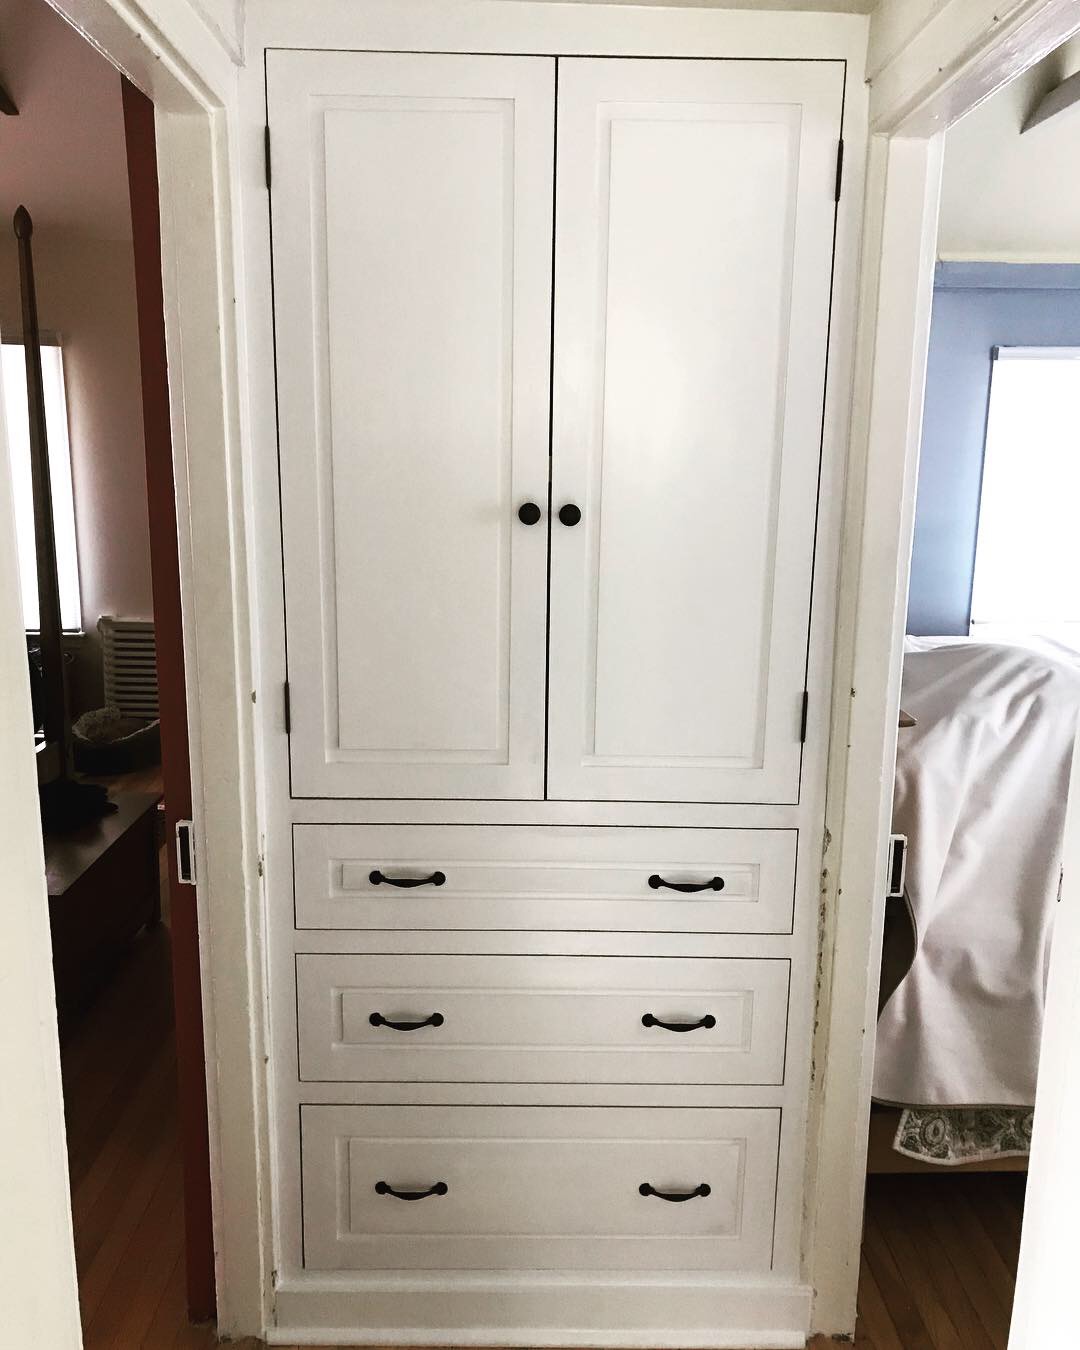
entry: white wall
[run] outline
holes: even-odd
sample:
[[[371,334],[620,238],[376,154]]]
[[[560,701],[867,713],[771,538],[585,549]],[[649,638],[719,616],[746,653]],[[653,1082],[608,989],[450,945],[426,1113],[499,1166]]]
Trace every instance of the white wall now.
[[[117,72],[43,0],[0,0],[0,80],[19,108],[19,116],[3,119],[0,129],[0,231],[10,236],[10,221],[20,190],[38,228],[63,229],[88,235],[113,239],[131,237],[122,110]]]
[[[244,24],[244,0],[191,0],[192,8],[234,60],[241,61],[243,52]]]
[[[1020,127],[1045,93],[1080,68],[1080,41],[1073,39],[1040,64],[1027,71],[952,127],[947,134],[938,254],[944,260],[970,259],[1021,262],[1079,262],[1080,252],[1080,108],[1065,112],[1021,136]]]

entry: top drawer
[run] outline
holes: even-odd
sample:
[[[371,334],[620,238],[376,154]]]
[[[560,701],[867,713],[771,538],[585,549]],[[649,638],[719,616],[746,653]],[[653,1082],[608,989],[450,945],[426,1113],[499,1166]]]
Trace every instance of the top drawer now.
[[[295,922],[301,929],[432,930],[446,929],[712,933],[787,933],[791,931],[797,835],[795,830],[645,829],[610,828],[339,825],[294,825]]]

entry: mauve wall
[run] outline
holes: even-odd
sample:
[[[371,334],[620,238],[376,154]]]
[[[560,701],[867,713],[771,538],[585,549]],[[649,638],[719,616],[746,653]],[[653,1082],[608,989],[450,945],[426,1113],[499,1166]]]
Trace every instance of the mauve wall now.
[[[992,351],[995,346],[1080,346],[1080,265],[985,263],[939,263],[936,276],[929,350],[907,628],[914,635],[966,635],[968,631]]]
[[[41,327],[61,340],[67,394],[83,622],[88,637],[75,658],[71,692],[75,712],[101,704],[102,692],[100,646],[96,626],[99,616],[108,613],[130,618],[153,618],[140,383],[132,250],[131,243],[34,232],[35,274]],[[0,243],[0,330],[13,334],[21,331],[17,261],[13,240]]]
[[[35,222],[34,247],[41,328],[59,335],[64,351],[83,618],[88,639],[78,648],[71,683],[74,712],[101,704],[101,653],[95,623],[104,612],[132,618],[152,618],[152,607],[134,275],[120,74],[42,0],[0,0],[0,79],[19,107],[19,117],[0,117],[0,329],[12,336],[21,332],[17,259],[10,218],[17,204],[25,203]]]

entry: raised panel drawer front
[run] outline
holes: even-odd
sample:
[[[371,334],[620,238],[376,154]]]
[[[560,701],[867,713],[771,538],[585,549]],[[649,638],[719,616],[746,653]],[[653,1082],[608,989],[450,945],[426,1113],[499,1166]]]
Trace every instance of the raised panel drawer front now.
[[[709,933],[788,933],[792,926],[797,834],[796,830],[626,829],[567,827],[370,826],[297,824],[293,826],[295,922],[300,929],[426,930],[500,930]]]
[[[546,58],[272,50],[267,53],[275,333],[293,795],[299,796],[536,798],[542,796],[546,608],[554,60]],[[517,516],[526,501],[543,505],[543,521],[529,525]]]
[[[344,1270],[766,1271],[770,1268],[780,1112],[775,1109],[699,1109],[316,1106],[302,1107],[305,1265],[310,1269]],[[664,1200],[653,1191],[685,1199]]]
[[[302,955],[297,956],[300,1073],[303,1080],[476,1082],[669,1083],[775,1085],[783,1082],[789,972],[788,959],[678,959],[626,957]]]
[[[799,792],[802,718],[824,400],[835,207],[835,171],[844,84],[843,62],[582,59],[562,61],[559,80],[552,467],[554,512],[569,504],[582,514],[569,528],[552,519],[548,796],[560,799],[795,803]]]

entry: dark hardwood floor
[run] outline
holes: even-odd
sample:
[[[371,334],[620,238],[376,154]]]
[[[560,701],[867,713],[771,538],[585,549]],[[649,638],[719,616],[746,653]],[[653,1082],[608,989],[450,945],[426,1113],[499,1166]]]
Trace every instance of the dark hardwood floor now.
[[[62,1049],[76,1247],[86,1350],[203,1350],[217,1343],[212,1326],[189,1327],[184,1306],[180,1159],[177,1133],[168,931],[165,924],[139,938],[99,997],[67,1035]],[[860,1321],[856,1344],[862,1350],[1005,1350],[1025,1191],[1022,1174],[970,1174],[877,1176],[870,1181],[859,1301]],[[237,1350],[255,1350],[260,1342],[236,1342]]]
[[[877,1350],[1002,1350],[1006,1347],[1018,1254],[1026,1177],[1021,1173],[995,1172],[937,1176],[909,1175],[881,1176],[870,1178],[859,1293],[860,1345]]]

